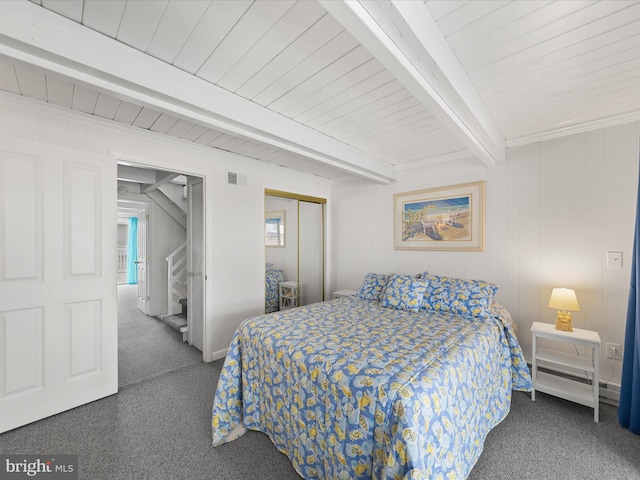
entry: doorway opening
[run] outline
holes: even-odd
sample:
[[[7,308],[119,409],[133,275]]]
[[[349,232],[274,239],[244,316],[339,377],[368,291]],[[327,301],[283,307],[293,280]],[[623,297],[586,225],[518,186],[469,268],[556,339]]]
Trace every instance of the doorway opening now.
[[[204,315],[204,178],[180,172],[163,170],[147,166],[118,162],[118,344],[119,388],[203,361]]]

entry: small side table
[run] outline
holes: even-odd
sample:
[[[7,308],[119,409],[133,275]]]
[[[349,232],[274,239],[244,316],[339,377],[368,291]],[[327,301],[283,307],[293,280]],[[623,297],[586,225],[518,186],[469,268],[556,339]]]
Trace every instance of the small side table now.
[[[594,421],[599,422],[599,365],[601,340],[597,332],[574,328],[573,332],[556,330],[554,325],[540,322],[534,322],[531,327],[532,337],[532,375],[533,387],[530,398],[535,402],[535,392],[539,391],[587,406],[594,409]],[[538,361],[542,361],[556,365],[592,373],[592,386],[581,382],[542,372],[538,372]],[[538,338],[544,338],[556,341],[587,347],[591,349],[591,357],[586,357],[538,348]]]
[[[343,289],[345,290],[339,290],[332,293],[332,299],[336,299],[342,297],[353,296],[357,294],[357,291],[353,290]]]
[[[287,281],[279,283],[279,304],[280,310],[284,310],[301,306],[302,292],[302,283],[298,283],[297,281]]]

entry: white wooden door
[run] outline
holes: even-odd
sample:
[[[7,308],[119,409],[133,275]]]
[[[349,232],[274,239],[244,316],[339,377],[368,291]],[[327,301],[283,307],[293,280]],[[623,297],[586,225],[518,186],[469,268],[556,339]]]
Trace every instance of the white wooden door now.
[[[65,148],[38,144],[0,136],[0,433],[117,392],[117,301],[116,278],[117,263],[116,180],[116,161],[108,157],[82,153]]]
[[[137,217],[137,257],[136,261],[137,269],[138,290],[137,297],[137,308],[145,314],[148,314],[149,299],[148,294],[147,245],[148,217],[148,208],[146,207],[139,210]]]
[[[187,281],[187,312],[188,340],[190,344],[202,351],[204,346],[204,293],[205,289],[204,285],[206,277],[204,267],[204,191],[202,178],[188,178],[188,193],[189,209],[187,235],[188,274]]]

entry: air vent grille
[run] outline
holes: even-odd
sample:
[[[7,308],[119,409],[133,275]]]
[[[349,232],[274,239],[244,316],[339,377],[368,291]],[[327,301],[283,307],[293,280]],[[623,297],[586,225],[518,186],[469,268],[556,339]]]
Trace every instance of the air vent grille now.
[[[238,174],[233,172],[228,172],[228,184],[238,185]]]

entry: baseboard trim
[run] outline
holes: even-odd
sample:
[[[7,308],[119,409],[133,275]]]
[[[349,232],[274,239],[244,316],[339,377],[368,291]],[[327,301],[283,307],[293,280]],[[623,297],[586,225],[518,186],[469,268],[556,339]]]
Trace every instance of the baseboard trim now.
[[[224,349],[218,351],[212,352],[212,361],[219,360],[217,359],[223,358],[227,355],[228,351],[228,349]]]
[[[620,392],[621,386],[616,383],[611,382],[609,383],[600,383],[600,400],[604,402],[615,406],[619,406],[620,396]]]

